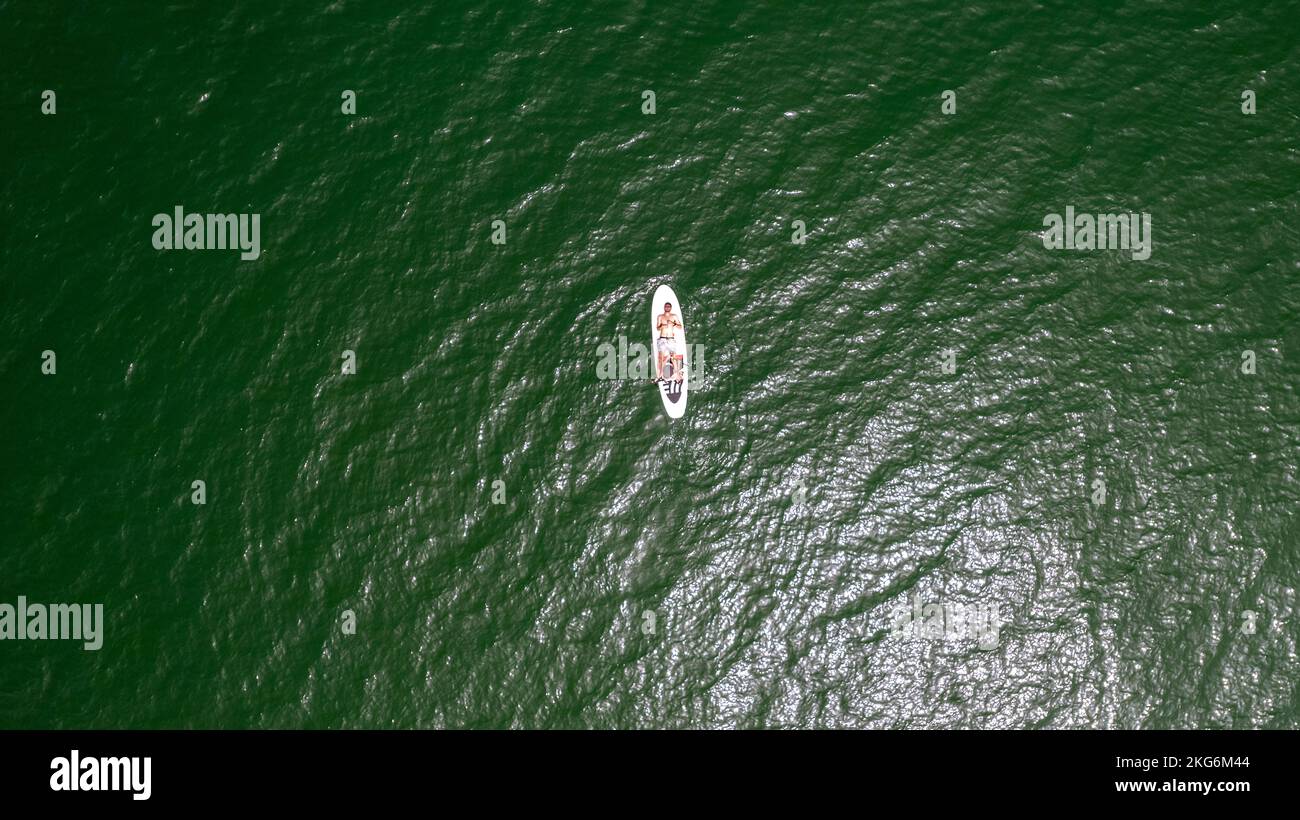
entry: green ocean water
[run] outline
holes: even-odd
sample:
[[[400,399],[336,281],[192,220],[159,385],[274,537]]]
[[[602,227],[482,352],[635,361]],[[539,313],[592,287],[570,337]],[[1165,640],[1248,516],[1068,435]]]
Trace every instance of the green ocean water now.
[[[0,283],[3,287],[0,601],[103,603],[106,621],[100,651],[69,641],[0,640],[0,727],[912,727],[1292,727],[1300,723],[1297,600],[1300,427],[1300,41],[1296,3],[498,3],[38,3],[0,1]],[[670,423],[651,384],[598,378],[601,344],[648,343],[649,298],[662,282],[676,288],[697,359],[686,417]],[[1151,214],[1152,256],[1044,248],[1043,217],[1065,211]],[[185,211],[260,214],[262,255],[154,249],[152,217]],[[891,634],[914,601],[997,609],[997,645]],[[41,114],[42,90],[57,92],[56,114]],[[356,115],[340,112],[343,90],[356,91]],[[1243,90],[1257,94],[1257,114],[1242,113]],[[356,374],[341,373],[343,351],[356,352]],[[193,481],[206,482],[206,504],[191,503]]]

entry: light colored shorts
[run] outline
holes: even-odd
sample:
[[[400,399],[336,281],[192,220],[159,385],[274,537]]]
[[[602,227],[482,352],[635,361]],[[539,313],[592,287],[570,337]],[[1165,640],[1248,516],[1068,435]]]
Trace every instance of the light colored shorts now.
[[[661,354],[667,355],[682,354],[680,340],[673,338],[661,338],[656,339],[656,351]]]

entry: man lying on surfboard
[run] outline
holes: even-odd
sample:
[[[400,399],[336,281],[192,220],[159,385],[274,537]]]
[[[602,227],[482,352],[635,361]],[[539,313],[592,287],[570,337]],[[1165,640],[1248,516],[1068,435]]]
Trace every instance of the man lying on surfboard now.
[[[665,359],[670,356],[679,361],[675,364],[674,381],[682,381],[682,361],[684,353],[676,336],[676,330],[682,327],[682,322],[673,314],[673,307],[671,302],[664,302],[664,313],[658,316],[656,322],[656,328],[659,335],[656,341],[656,381],[664,381],[662,374]]]

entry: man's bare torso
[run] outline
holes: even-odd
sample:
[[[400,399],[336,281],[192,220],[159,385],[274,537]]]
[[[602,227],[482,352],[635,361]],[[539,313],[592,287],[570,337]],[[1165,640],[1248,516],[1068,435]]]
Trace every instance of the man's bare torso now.
[[[682,324],[670,310],[659,316],[657,322],[657,329],[660,337],[671,339],[675,338],[675,329]]]

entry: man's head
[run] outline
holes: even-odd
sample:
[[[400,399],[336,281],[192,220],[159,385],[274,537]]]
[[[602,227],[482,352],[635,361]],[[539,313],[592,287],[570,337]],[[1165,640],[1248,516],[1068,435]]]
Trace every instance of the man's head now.
[[[668,302],[664,302],[664,313],[672,313],[672,303]]]

